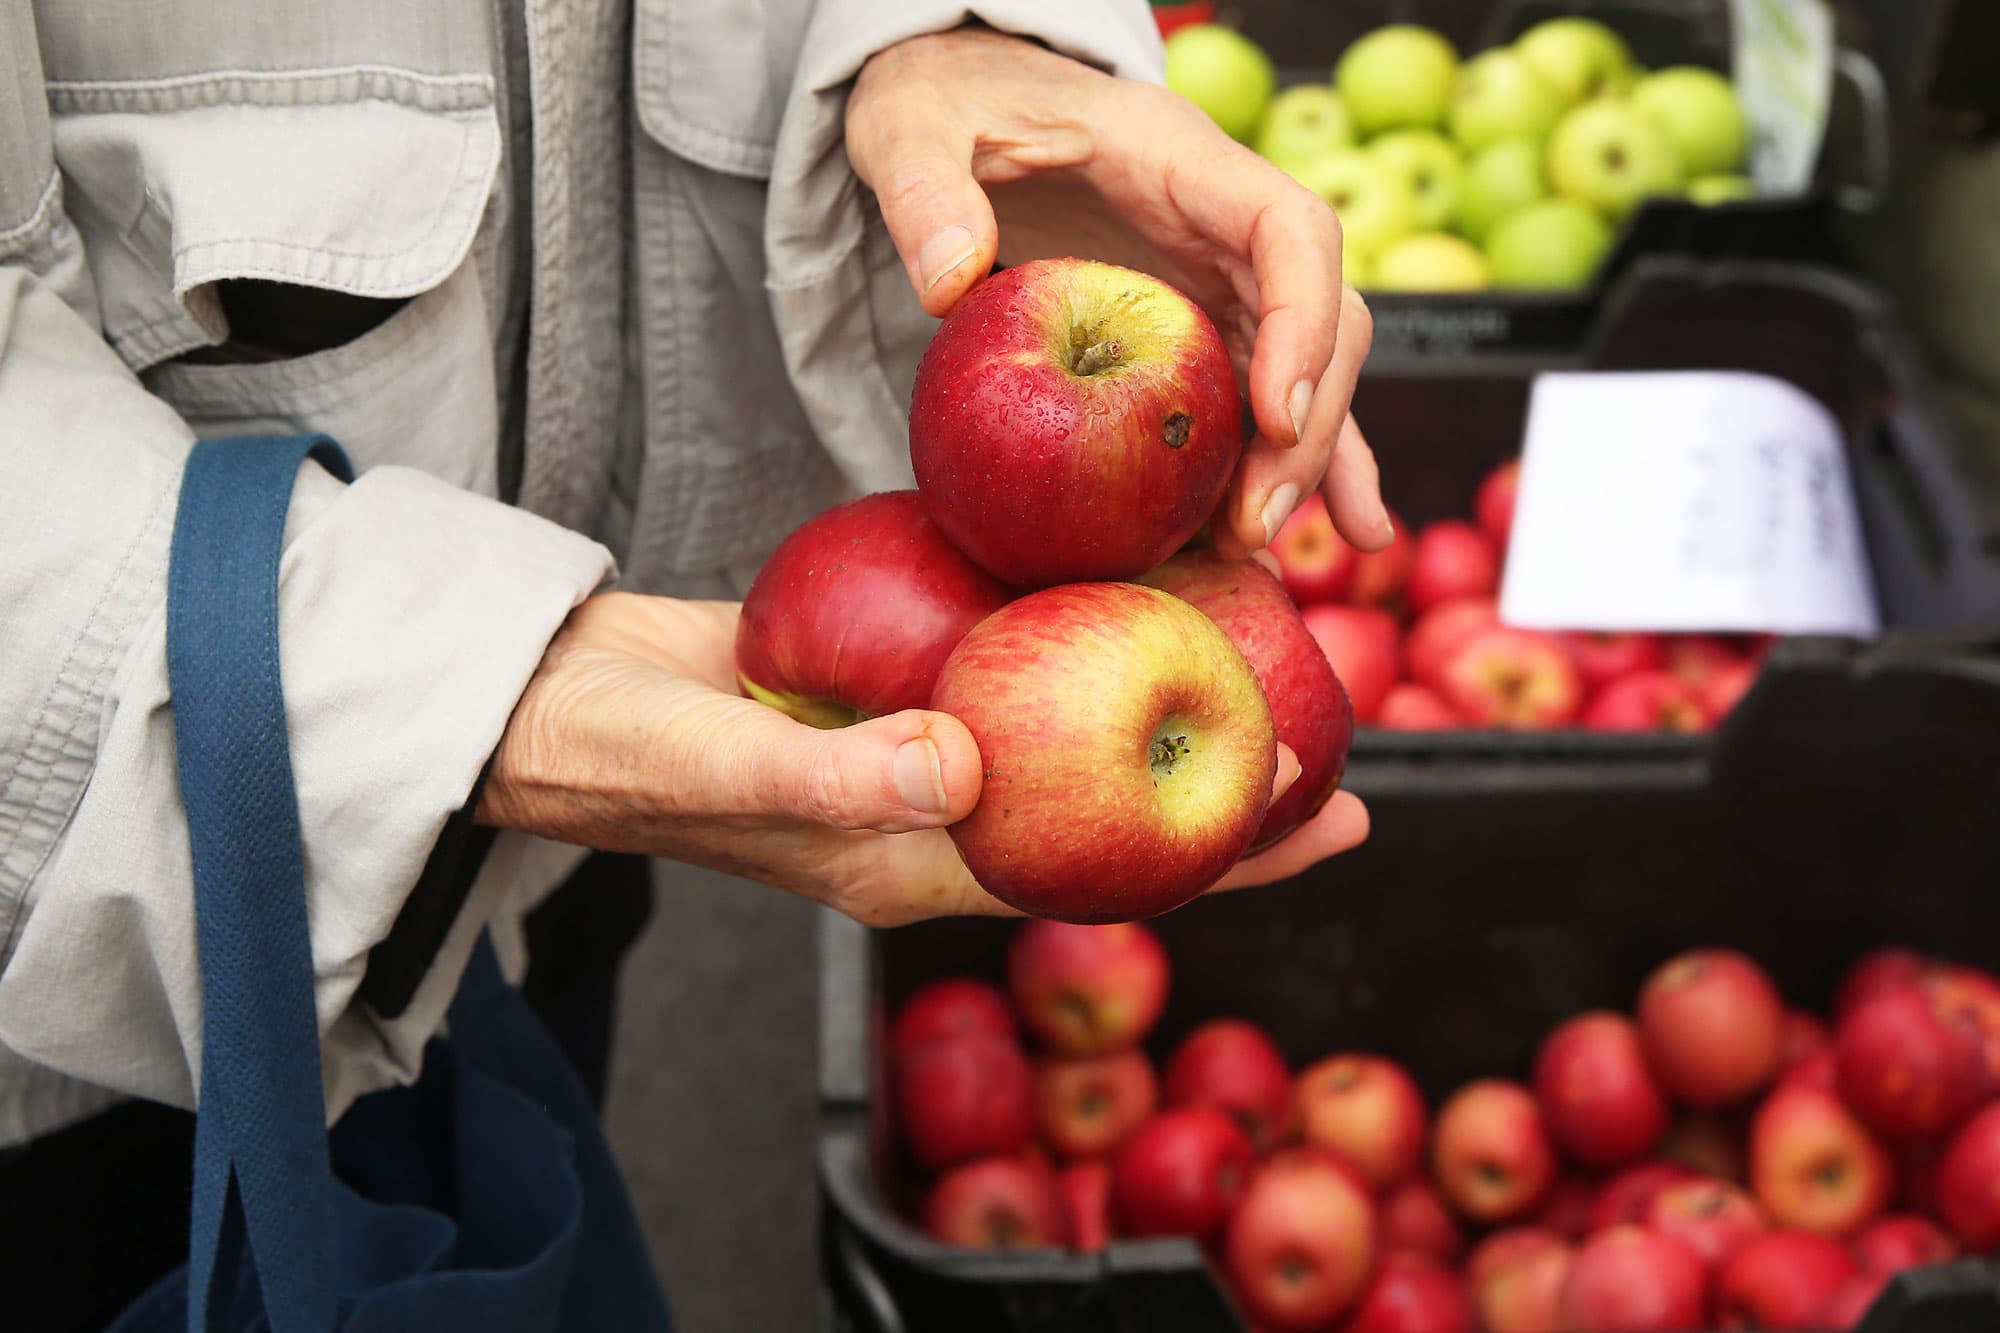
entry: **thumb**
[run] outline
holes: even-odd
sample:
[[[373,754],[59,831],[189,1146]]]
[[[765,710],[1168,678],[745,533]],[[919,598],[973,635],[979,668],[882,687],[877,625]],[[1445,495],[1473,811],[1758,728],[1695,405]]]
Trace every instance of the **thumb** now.
[[[947,825],[969,814],[980,796],[982,764],[977,744],[962,722],[944,713],[910,710],[827,731],[801,730],[796,743],[767,751],[775,768],[772,795],[784,811],[805,822],[840,828],[900,832]]]
[[[990,270],[997,252],[997,226],[991,203],[971,172],[971,144],[951,126],[898,125],[893,117],[873,120],[869,142],[850,142],[849,152],[862,179],[874,188],[888,230],[925,311],[941,317]]]

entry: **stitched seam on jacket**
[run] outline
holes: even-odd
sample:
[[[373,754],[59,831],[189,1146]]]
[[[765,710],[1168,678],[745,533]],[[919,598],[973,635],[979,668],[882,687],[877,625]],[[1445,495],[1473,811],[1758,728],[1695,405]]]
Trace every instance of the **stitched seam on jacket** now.
[[[276,106],[329,104],[370,99],[389,100],[429,111],[474,110],[494,105],[494,87],[491,75],[432,75],[388,66],[358,65],[340,68],[287,71],[225,70],[156,79],[123,81],[50,81],[47,85],[50,107],[57,113],[151,112],[196,109],[239,103]]]
[[[52,229],[60,197],[60,175],[52,169],[49,178],[38,200],[23,221],[16,225],[0,229],[0,252],[28,248],[38,230]]]
[[[119,661],[118,649],[134,611],[149,602],[166,568],[161,558],[140,586],[128,589],[126,575],[143,550],[165,543],[154,539],[174,507],[171,500],[179,484],[178,468],[163,479],[144,524],[124,551],[81,628],[38,711],[34,728],[0,790],[0,970],[12,955],[22,902],[28,887],[59,840],[88,781],[95,756],[102,701]]]

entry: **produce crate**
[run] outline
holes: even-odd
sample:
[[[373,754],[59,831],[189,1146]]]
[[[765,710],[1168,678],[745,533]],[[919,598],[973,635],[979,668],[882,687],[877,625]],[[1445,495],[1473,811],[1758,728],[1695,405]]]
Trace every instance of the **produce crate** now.
[[[1733,944],[1764,961],[1794,1004],[1823,1006],[1841,969],[1869,947],[1897,940],[1989,967],[2000,966],[2000,664],[1991,653],[2000,613],[1992,512],[1963,491],[1935,406],[1907,345],[1876,298],[1841,276],[1799,268],[1652,258],[1618,283],[1586,351],[1570,358],[1386,359],[1365,379],[1357,406],[1381,455],[1387,487],[1414,520],[1463,510],[1477,477],[1516,447],[1531,374],[1555,368],[1744,368],[1779,374],[1817,395],[1843,422],[1888,633],[1878,643],[1788,640],[1728,723],[1710,737],[1362,733],[1348,772],[1375,821],[1368,844],[1282,885],[1204,900],[1156,921],[1177,969],[1169,1007],[1150,1044],[1157,1056],[1205,1017],[1235,1013],[1265,1024],[1295,1062],[1343,1048],[1380,1050],[1408,1063],[1433,1098],[1475,1075],[1524,1075],[1533,1041],[1558,1020],[1587,1007],[1628,1005],[1649,968],[1684,946]],[[931,1243],[903,1219],[908,1202],[881,1112],[883,1016],[923,980],[961,971],[996,977],[1011,923],[962,919],[873,933],[829,914],[821,932],[821,1144],[826,1276],[835,1326],[869,1333],[1160,1330],[1218,1333],[1243,1327],[1193,1244],[1175,1240],[1116,1243],[1104,1254],[966,1252]],[[2000,1270],[1970,1261],[1901,1278],[1871,1316],[1867,1333],[2000,1329]]]
[[[1866,56],[1844,50],[1837,72],[1835,104],[1817,179],[1807,192],[1705,206],[1674,197],[1646,200],[1625,220],[1591,284],[1570,292],[1368,293],[1378,348],[1453,353],[1478,350],[1563,351],[1580,347],[1594,326],[1596,312],[1621,274],[1647,253],[1679,253],[1716,258],[1815,259],[1829,252],[1827,221],[1835,204],[1853,209],[1871,208],[1887,185],[1889,114],[1880,79]],[[1727,73],[1732,65],[1727,0],[1512,0],[1493,9],[1480,47],[1505,44],[1538,21],[1565,14],[1588,15],[1619,31],[1645,66],[1698,65]],[[1291,80],[1324,79],[1317,70]]]

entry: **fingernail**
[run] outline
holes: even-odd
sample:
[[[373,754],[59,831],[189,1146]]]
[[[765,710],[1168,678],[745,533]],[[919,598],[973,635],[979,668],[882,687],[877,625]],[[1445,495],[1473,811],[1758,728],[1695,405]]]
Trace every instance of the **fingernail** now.
[[[1249,558],[1263,567],[1275,577],[1281,576],[1282,570],[1279,562],[1272,552],[1267,548],[1251,552]]]
[[[1310,380],[1302,379],[1294,385],[1288,399],[1288,411],[1295,430],[1295,439],[1302,442],[1304,430],[1314,391],[1314,385]]]
[[[1382,505],[1378,510],[1376,525],[1385,542],[1394,540],[1395,530],[1393,522],[1387,510],[1386,505]]]
[[[977,248],[970,230],[961,224],[943,229],[927,241],[920,252],[918,267],[925,292],[975,256]]]
[[[1293,511],[1299,501],[1300,487],[1294,483],[1287,482],[1274,489],[1270,494],[1260,516],[1265,532],[1265,542],[1267,546],[1273,541],[1280,527]]]
[[[895,782],[899,794],[912,810],[923,813],[938,814],[946,811],[948,803],[942,775],[940,755],[935,744],[925,736],[904,742],[897,748],[893,763]]]

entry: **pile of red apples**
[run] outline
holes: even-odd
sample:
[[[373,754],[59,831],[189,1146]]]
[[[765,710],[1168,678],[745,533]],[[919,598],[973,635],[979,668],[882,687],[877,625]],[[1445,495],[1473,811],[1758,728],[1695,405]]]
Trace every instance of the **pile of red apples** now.
[[[1107,264],[1049,259],[1011,269],[981,281],[940,324],[918,369],[910,410],[910,452],[917,489],[864,496],[820,515],[790,535],[766,562],[744,601],[734,652],[744,692],[813,726],[839,727],[906,710],[928,708],[955,716],[977,741],[982,791],[975,809],[948,829],[966,866],[986,891],[1029,914],[1079,922],[1131,921],[1175,908],[1214,884],[1244,856],[1280,840],[1323,808],[1341,781],[1353,719],[1341,682],[1272,572],[1254,560],[1228,561],[1195,541],[1227,491],[1243,448],[1242,403],[1233,365],[1212,323],[1189,298],[1156,278]],[[943,798],[942,758],[928,780]]]
[[[1511,530],[1519,464],[1515,459],[1489,473],[1472,498],[1475,521],[1443,519],[1411,532],[1399,519],[1394,544],[1380,553],[1360,553],[1340,539],[1318,497],[1303,505],[1281,529],[1271,546],[1285,585],[1349,692],[1357,722],[1394,730],[1581,728],[1600,732],[1705,731],[1726,715],[1749,689],[1768,641],[1703,634],[1546,632],[1503,626],[1497,598]]]
[[[1386,1053],[1343,1051],[1294,1067],[1267,1032],[1238,1017],[1211,1018],[1170,1046],[1146,1045],[1168,997],[1170,962],[1157,936],[1138,924],[1092,927],[1041,921],[1022,926],[1010,944],[1003,987],[975,976],[935,979],[907,997],[890,1030],[895,1135],[921,1186],[912,1204],[926,1233],[953,1246],[1101,1249],[1113,1239],[1187,1235],[1201,1243],[1253,1329],[1302,1333],[1591,1333],[1599,1331],[1852,1328],[1898,1272],[2000,1247],[2000,982],[1986,972],[1890,947],[1864,957],[1841,982],[1827,1021],[1788,1006],[1759,964],[1732,949],[1698,949],[1664,961],[1644,983],[1631,1013],[1589,1011],[1558,1024],[1536,1046],[1523,1079],[1479,1078],[1431,1107],[1411,1074]]]

